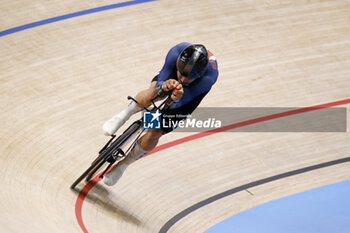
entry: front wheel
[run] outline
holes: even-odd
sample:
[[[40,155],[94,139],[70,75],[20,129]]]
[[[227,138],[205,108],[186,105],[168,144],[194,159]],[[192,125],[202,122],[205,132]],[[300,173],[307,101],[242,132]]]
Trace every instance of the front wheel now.
[[[85,172],[72,184],[70,188],[73,189],[75,188],[77,184],[81,181],[87,176],[88,176],[90,172],[94,170],[96,167],[101,166],[105,162],[103,156],[99,156],[99,158],[97,158]]]
[[[91,180],[91,179],[99,170],[106,161],[104,160],[103,160],[98,164],[96,165],[94,169],[90,172],[89,173],[86,178],[85,180],[87,181],[87,182]]]

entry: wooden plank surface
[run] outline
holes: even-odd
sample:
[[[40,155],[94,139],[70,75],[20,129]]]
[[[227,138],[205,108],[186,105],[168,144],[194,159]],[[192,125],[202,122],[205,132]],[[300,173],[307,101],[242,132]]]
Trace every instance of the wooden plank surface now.
[[[210,107],[300,107],[311,106],[350,98],[350,40],[349,1],[252,1],[173,1],[165,0],[140,4],[73,18],[0,37],[0,124],[0,170],[3,174],[0,184],[1,232],[81,232],[75,216],[76,193],[68,189],[70,185],[90,163],[107,139],[101,132],[102,123],[128,105],[127,97],[148,86],[151,79],[162,67],[166,53],[171,46],[183,41],[205,44],[218,58],[220,78],[200,106]],[[99,183],[89,193],[81,210],[84,223],[89,232],[158,232],[168,220],[185,209],[209,197],[247,183],[293,170],[342,158],[349,157],[350,135],[346,133],[221,133],[185,143],[154,154],[140,160],[131,166],[117,185],[111,188]],[[202,232],[220,221],[249,208],[288,195],[350,178],[350,163],[342,163],[268,183],[226,197],[203,207],[183,218],[170,228],[168,232]],[[1,10],[1,31],[14,27],[44,19],[100,6],[117,3],[118,1],[67,2],[49,1],[13,1],[3,0]],[[174,133],[162,137],[160,144],[187,136],[193,133]]]

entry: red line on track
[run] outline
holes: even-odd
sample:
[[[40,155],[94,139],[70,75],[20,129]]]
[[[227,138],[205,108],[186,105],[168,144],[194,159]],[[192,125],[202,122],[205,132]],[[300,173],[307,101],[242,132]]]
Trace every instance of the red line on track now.
[[[341,105],[350,104],[350,99],[347,99],[339,101],[308,107],[302,108],[294,110],[284,112],[270,115],[249,120],[233,124],[216,129],[211,130],[204,132],[202,132],[182,138],[166,143],[156,147],[149,153],[145,157],[157,152],[161,151],[174,146],[190,141],[194,140],[211,135],[233,129],[257,123],[274,119],[288,116],[316,110],[326,108],[337,106]],[[75,212],[78,223],[84,233],[88,233],[88,232],[83,222],[82,215],[82,206],[86,196],[93,187],[101,180],[98,175],[85,185],[78,195],[77,200],[75,206]]]
[[[98,176],[97,176],[88,182],[80,192],[77,199],[75,206],[75,212],[78,223],[84,233],[88,233],[88,232],[83,222],[82,217],[82,206],[85,199],[85,198],[89,192],[94,186],[96,184],[101,180],[101,179],[98,174]]]

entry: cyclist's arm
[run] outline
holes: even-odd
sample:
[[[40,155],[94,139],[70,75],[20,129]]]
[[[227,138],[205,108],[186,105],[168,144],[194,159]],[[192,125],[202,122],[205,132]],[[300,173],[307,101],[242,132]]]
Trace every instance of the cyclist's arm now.
[[[202,95],[203,93],[207,94],[209,92],[216,81],[217,77],[217,73],[211,74],[209,73],[204,76],[196,83],[192,86],[186,87],[184,87],[184,92],[182,97],[173,107],[173,108],[177,108],[185,105],[189,103],[198,96]],[[203,99],[205,95],[201,98],[201,100]]]
[[[159,96],[158,95],[158,99],[164,98],[165,97],[165,93],[169,91],[173,91],[172,92],[171,98],[175,101],[177,101],[181,99],[184,92],[182,86],[178,81],[174,80],[166,80],[163,84],[163,85],[157,88],[158,90],[158,88],[163,90],[163,95]],[[142,91],[137,94],[135,99],[143,106],[147,108],[151,105],[151,100],[154,98],[157,91],[155,87],[156,85],[156,81],[153,81],[148,89]]]
[[[186,47],[191,44],[187,43],[188,42],[183,42],[171,48],[166,57],[165,62],[160,72],[159,73],[156,87],[160,87],[165,81],[169,79],[173,79],[177,80],[176,73],[176,62],[179,55],[185,47]]]

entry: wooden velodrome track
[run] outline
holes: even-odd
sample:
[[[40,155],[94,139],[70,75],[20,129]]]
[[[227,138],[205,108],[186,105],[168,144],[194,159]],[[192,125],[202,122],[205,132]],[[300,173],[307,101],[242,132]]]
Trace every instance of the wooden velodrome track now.
[[[304,107],[345,100],[335,105],[349,108],[350,88],[350,2],[342,0],[316,1],[260,1],[254,0],[240,1],[180,1],[159,0],[99,12],[35,27],[0,37],[0,103],[1,109],[0,158],[1,184],[0,203],[0,232],[83,232],[152,232],[202,232],[217,223],[239,212],[272,200],[350,178],[348,160],[250,187],[183,213],[188,208],[218,194],[249,183],[295,170],[349,157],[350,143],[349,125],[345,133],[218,133],[167,148],[142,159],[131,166],[116,186],[108,187],[101,182],[95,184],[83,199],[76,200],[85,183],[78,185],[76,193],[68,187],[87,167],[107,138],[102,134],[101,127],[104,121],[123,109],[128,103],[125,96],[133,95],[149,85],[150,80],[161,68],[168,49],[179,42],[185,41],[205,44],[218,58],[220,78],[200,106],[245,107]],[[116,3],[119,1],[56,1],[3,0],[1,6],[1,31],[45,19]],[[160,145],[194,134],[176,132],[162,137]]]

